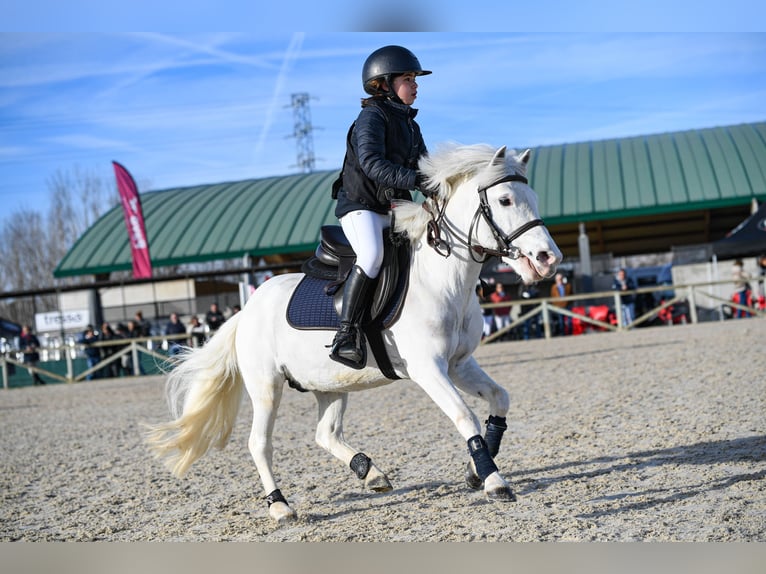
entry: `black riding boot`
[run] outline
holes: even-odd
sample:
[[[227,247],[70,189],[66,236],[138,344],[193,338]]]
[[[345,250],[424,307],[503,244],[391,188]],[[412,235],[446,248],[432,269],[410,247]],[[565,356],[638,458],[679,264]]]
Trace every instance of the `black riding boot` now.
[[[361,324],[367,305],[367,295],[370,285],[375,281],[367,276],[361,268],[355,265],[352,269],[345,283],[340,318],[340,327],[334,339],[330,356],[335,361],[356,369],[363,369],[366,364],[366,344],[361,328]]]

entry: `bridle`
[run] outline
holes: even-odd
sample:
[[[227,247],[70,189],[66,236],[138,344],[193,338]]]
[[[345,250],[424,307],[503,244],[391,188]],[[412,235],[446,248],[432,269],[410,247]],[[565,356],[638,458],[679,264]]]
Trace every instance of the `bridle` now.
[[[462,239],[458,230],[445,218],[446,200],[440,209],[436,198],[432,198],[436,211],[425,201],[422,206],[429,212],[432,218],[428,223],[427,238],[428,243],[434,250],[445,258],[451,256],[451,246],[441,236],[441,228],[442,224],[455,237],[457,241],[469,248],[473,260],[478,263],[482,263],[493,256],[517,259],[521,256],[521,250],[511,243],[532,228],[545,225],[543,220],[538,218],[527,222],[511,233],[505,234],[494,220],[487,196],[487,190],[497,185],[508,182],[520,182],[528,185],[528,180],[525,176],[517,174],[509,174],[485,186],[478,186],[479,204],[470,224],[467,241]],[[487,223],[498,246],[496,249],[474,244],[472,239],[480,217]]]

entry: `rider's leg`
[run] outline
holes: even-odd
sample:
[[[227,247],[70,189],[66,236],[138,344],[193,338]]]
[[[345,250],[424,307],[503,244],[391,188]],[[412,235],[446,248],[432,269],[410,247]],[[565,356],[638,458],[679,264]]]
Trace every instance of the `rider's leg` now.
[[[366,210],[357,210],[344,215],[340,220],[341,226],[356,256],[356,263],[365,273],[369,277],[375,279],[378,275],[382,265],[384,253],[383,236],[383,229],[390,227],[390,214],[381,214]]]
[[[366,363],[366,348],[360,328],[367,305],[370,288],[379,273],[383,258],[383,246],[382,233],[384,228],[390,225],[390,216],[368,211],[358,210],[343,216],[340,222],[346,236],[357,257],[355,265],[345,283],[340,318],[340,327],[333,342],[330,357],[335,360],[353,368],[362,369]]]
[[[340,327],[334,339],[330,356],[331,358],[348,366],[359,369],[363,368],[366,363],[366,349],[360,328],[363,316],[366,309],[367,293],[373,280],[367,276],[359,266],[355,265],[351,271],[344,287],[342,309],[340,317]]]

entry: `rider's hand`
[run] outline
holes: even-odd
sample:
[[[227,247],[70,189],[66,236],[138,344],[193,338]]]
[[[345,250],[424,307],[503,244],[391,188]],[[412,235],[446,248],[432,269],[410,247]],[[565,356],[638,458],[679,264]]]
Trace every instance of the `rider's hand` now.
[[[438,188],[433,186],[429,185],[425,176],[424,177],[419,171],[416,175],[415,186],[425,197],[429,198],[434,196],[438,193]]]

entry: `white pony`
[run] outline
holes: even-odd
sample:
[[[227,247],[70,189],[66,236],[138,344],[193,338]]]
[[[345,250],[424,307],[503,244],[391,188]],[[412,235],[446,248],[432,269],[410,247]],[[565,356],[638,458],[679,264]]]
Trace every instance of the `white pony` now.
[[[395,374],[418,384],[450,419],[467,442],[470,456],[466,478],[472,488],[483,488],[488,499],[513,501],[516,497],[494,463],[509,406],[508,393],[482,370],[472,355],[481,339],[482,319],[476,289],[483,261],[489,256],[502,257],[527,284],[552,275],[562,255],[539,218],[536,193],[529,187],[525,176],[530,150],[517,154],[485,145],[447,144],[422,160],[419,167],[439,193],[424,203],[400,202],[394,207],[396,232],[406,232],[411,245],[409,288],[397,321],[382,333]],[[183,476],[192,463],[214,446],[223,449],[229,438],[241,403],[243,383],[252,401],[253,419],[248,445],[262,482],[271,517],[279,523],[297,516],[278,488],[272,470],[272,431],[285,384],[315,394],[319,409],[315,441],[350,468],[373,491],[391,491],[389,479],[367,456],[345,442],[342,425],[348,392],[368,389],[394,382],[383,375],[371,353],[366,367],[355,371],[328,358],[331,331],[293,329],[285,319],[289,299],[304,274],[294,273],[274,277],[256,289],[243,310],[228,320],[204,347],[185,350],[167,377],[167,396],[174,421],[149,427],[148,442],[176,476]],[[484,436],[479,419],[465,403],[460,391],[486,400],[490,411]]]

